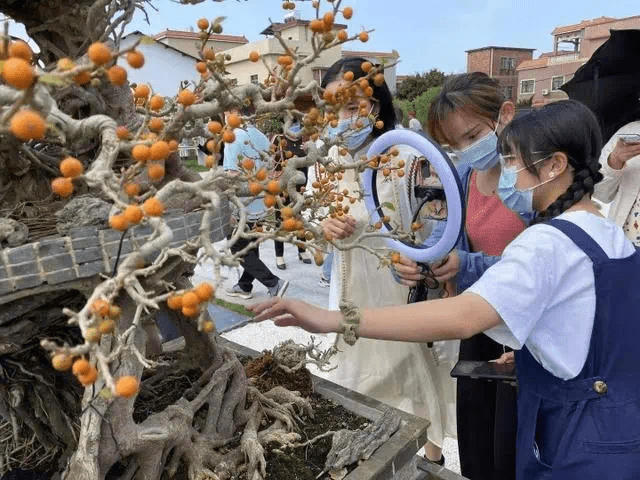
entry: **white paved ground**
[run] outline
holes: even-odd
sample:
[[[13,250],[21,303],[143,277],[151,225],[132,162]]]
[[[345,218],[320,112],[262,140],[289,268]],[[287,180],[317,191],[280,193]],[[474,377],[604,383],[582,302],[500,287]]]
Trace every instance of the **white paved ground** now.
[[[275,263],[275,254],[272,242],[267,242],[260,247],[260,256],[273,273],[282,278],[290,281],[290,285],[286,295],[292,297],[299,298],[322,307],[327,307],[329,289],[318,284],[322,268],[312,264],[303,264],[297,257],[297,249],[291,245],[285,245],[285,260],[287,264],[287,270],[277,270]],[[292,339],[299,343],[308,343],[312,335],[300,329],[292,327],[280,328],[274,326],[272,322],[267,321],[258,324],[250,323],[241,328],[229,332],[223,335],[225,338],[258,351],[271,348],[284,340]],[[226,296],[222,290],[229,288],[237,282],[240,273],[239,269],[225,269],[222,273],[226,278],[223,289],[218,290],[217,296],[227,302],[249,304],[268,298],[268,294],[266,288],[258,282],[254,283],[254,298],[247,300]],[[446,438],[444,446],[444,454],[446,461],[445,467],[460,474],[459,460],[456,440]],[[205,280],[213,280],[213,271],[211,267],[205,264],[197,267],[193,279],[195,283]],[[333,343],[334,335],[320,335],[314,334],[314,338],[328,347]]]

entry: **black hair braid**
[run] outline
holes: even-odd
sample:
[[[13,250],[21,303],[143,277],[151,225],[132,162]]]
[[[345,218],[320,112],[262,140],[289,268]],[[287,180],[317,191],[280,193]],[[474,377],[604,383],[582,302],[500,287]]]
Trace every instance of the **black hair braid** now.
[[[595,184],[599,182],[604,176],[599,171],[600,167],[597,163],[596,165],[590,165],[575,173],[574,177],[574,181],[568,188],[566,192],[561,195],[550,205],[535,218],[532,224],[539,223],[549,220],[561,214],[578,202],[586,195],[590,195],[593,193]]]

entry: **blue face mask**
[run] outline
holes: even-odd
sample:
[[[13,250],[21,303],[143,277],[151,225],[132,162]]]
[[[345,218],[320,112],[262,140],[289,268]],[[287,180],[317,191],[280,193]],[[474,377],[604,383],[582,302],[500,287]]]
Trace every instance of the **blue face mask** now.
[[[498,138],[494,130],[487,135],[466,148],[462,150],[455,151],[455,153],[461,163],[468,163],[473,169],[482,171],[487,170],[497,164],[499,160],[499,156],[497,149]]]
[[[368,118],[361,118],[363,125],[361,129],[354,129],[354,122],[350,119],[344,119],[339,121],[337,127],[328,127],[326,134],[329,140],[334,140],[341,135],[347,149],[352,152],[358,149],[369,137],[373,130],[373,126]]]
[[[538,187],[553,180],[553,177],[539,184],[524,190],[518,190],[515,185],[517,184],[518,173],[527,168],[525,167],[519,169],[515,166],[507,167],[503,164],[499,180],[499,183],[497,192],[501,200],[506,207],[513,211],[523,213],[534,213],[533,202],[533,190]],[[531,165],[534,165],[545,160],[551,156],[546,157],[538,160]]]

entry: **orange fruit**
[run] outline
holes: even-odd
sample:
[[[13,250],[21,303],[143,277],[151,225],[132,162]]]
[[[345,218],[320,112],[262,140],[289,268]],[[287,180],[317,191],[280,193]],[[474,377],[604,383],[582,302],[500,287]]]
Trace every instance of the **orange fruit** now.
[[[203,50],[203,57],[207,60],[215,60],[215,51],[211,48],[205,48],[207,49]]]
[[[135,87],[134,92],[134,97],[139,98],[146,98],[149,96],[150,92],[150,88],[148,85],[144,84],[140,84]]]
[[[177,140],[173,139],[171,140],[169,140],[168,145],[171,152],[177,151],[179,146]]]
[[[162,179],[165,174],[165,170],[164,166],[158,163],[152,163],[147,166],[147,173],[150,179],[154,181],[158,181]]]
[[[221,123],[216,121],[210,121],[207,126],[209,131],[213,134],[217,134],[221,132],[223,127]]]
[[[231,113],[227,118],[226,124],[232,129],[234,129],[240,127],[242,123],[241,117],[235,113]]]
[[[363,62],[362,62],[360,67],[363,72],[368,73],[370,72],[373,66],[371,62],[367,61]]]
[[[126,218],[121,214],[116,214],[109,217],[109,226],[115,230],[121,231],[125,231],[128,227],[128,222]]]
[[[101,334],[105,335],[110,334],[114,331],[116,326],[116,322],[114,320],[110,319],[105,319],[100,322],[99,327],[98,327]]]
[[[217,142],[214,140],[209,140],[206,144],[206,148],[208,151],[212,153],[216,151],[217,149]]]
[[[354,74],[352,71],[348,71],[343,74],[343,79],[348,82],[350,82],[354,80]]]
[[[72,369],[72,373],[75,375],[82,375],[86,374],[90,371],[91,367],[90,363],[85,359],[84,358],[80,358],[73,362]]]
[[[375,122],[375,128],[379,130],[383,129],[384,125],[384,122],[381,120],[379,120]]]
[[[76,83],[80,85],[84,85],[88,84],[91,80],[92,78],[89,72],[85,71],[81,72],[75,76],[73,78]]]
[[[141,208],[137,205],[130,205],[124,209],[123,215],[127,222],[131,224],[138,224],[143,218],[144,214]]]
[[[256,180],[260,181],[264,181],[267,178],[268,174],[266,170],[267,169],[262,168],[257,171],[255,176]]]
[[[52,365],[55,370],[60,371],[68,371],[72,366],[73,362],[72,357],[66,354],[62,353],[58,353],[53,356],[51,360]]]
[[[372,96],[374,92],[372,86],[371,88],[370,86],[365,89],[364,88],[363,94],[364,92],[365,96],[370,97]],[[360,128],[359,126],[358,128]]]
[[[8,51],[9,57],[14,58],[20,58],[30,63],[33,58],[33,53],[31,49],[27,43],[20,40],[12,42],[9,46]]]
[[[72,70],[75,66],[75,64],[73,60],[67,57],[63,57],[57,61],[57,66],[60,70],[65,71]]]
[[[214,323],[212,321],[208,320],[202,324],[202,331],[205,333],[210,333],[214,331],[215,327]]]
[[[322,33],[325,29],[325,25],[323,21],[319,19],[313,19],[309,24],[309,28],[315,33]]]
[[[129,65],[133,68],[137,69],[142,68],[145,62],[145,58],[141,51],[135,50],[127,53],[126,59]]]
[[[297,229],[298,223],[296,219],[292,218],[287,218],[282,222],[282,226],[284,230],[289,231],[293,231]]]
[[[58,177],[53,180],[51,184],[52,191],[61,197],[65,198],[71,195],[74,191],[74,187],[71,178],[62,177]]]
[[[276,205],[276,199],[274,195],[266,194],[263,201],[266,207],[270,208]]]
[[[161,140],[153,143],[150,148],[150,159],[158,161],[159,160],[163,160],[167,158],[170,154],[170,150],[169,146],[167,142]]]
[[[277,60],[277,63],[283,66],[291,65],[293,62],[293,60],[291,56],[287,55],[281,55],[283,56],[279,56]]]
[[[230,131],[231,130],[226,130],[223,134],[222,138],[225,143],[232,143],[234,142],[236,137],[235,136],[234,132]]]
[[[348,38],[348,34],[346,30],[347,29],[342,29],[338,31],[337,36],[338,40],[341,42],[345,42]]]
[[[2,69],[2,77],[6,83],[16,88],[25,89],[32,85],[35,77],[35,73],[33,68],[28,62],[21,58],[16,57],[14,58],[10,58],[6,60]]]
[[[108,316],[113,319],[116,319],[120,317],[122,312],[120,307],[116,305],[110,305],[109,308]]]
[[[324,256],[322,253],[322,252],[317,251],[314,256],[314,261],[317,266],[322,266],[324,262]]]
[[[141,162],[145,162],[149,159],[150,153],[150,149],[147,145],[141,144],[137,144],[132,148],[131,155],[134,159]]]
[[[112,53],[110,49],[106,44],[99,42],[95,42],[89,46],[87,53],[89,57],[96,65],[100,66],[110,62]]]
[[[333,24],[334,22],[334,15],[332,12],[328,12],[324,14],[323,18],[323,22],[325,26],[325,29],[329,30]]]
[[[116,129],[116,134],[119,139],[122,140],[128,139],[130,135],[130,133],[127,127],[125,126],[118,126]]]
[[[147,215],[154,216],[161,216],[164,212],[164,206],[162,202],[155,197],[149,197],[143,204],[143,209]]]
[[[208,168],[212,168],[214,165],[214,159],[212,155],[208,155],[205,159],[205,166]]]
[[[353,13],[353,9],[354,8],[346,6],[348,7],[343,8],[342,13],[343,17],[348,20],[352,18]]]
[[[195,307],[200,303],[200,299],[197,294],[192,291],[185,293],[182,298],[182,303],[183,307]]]
[[[164,127],[164,121],[162,118],[158,117],[154,117],[149,120],[148,126],[151,131],[157,132],[161,131]]]
[[[246,157],[242,159],[241,164],[242,168],[246,170],[251,170],[254,168],[255,164],[254,160],[250,158]]]
[[[67,157],[62,160],[59,166],[60,170],[64,177],[71,178],[75,178],[81,175],[84,171],[84,167],[82,163],[77,159],[73,157]]]
[[[197,20],[197,25],[200,30],[207,30],[209,27],[209,21],[205,18],[201,18]]]
[[[82,385],[86,387],[93,384],[97,380],[98,376],[98,372],[95,367],[91,366],[86,374],[79,375],[77,376],[78,380]]]
[[[46,131],[46,125],[45,121],[39,113],[35,111],[27,109],[23,109],[15,114],[11,119],[10,124],[10,130],[12,134],[20,140],[43,139]]]
[[[275,180],[271,180],[267,185],[267,186],[266,190],[270,193],[274,195],[275,195],[281,192],[281,189],[279,181]]]
[[[290,207],[283,207],[280,212],[283,219],[284,218],[288,218],[293,216],[294,214],[294,212],[292,208]]]
[[[182,297],[179,295],[172,295],[167,298],[167,304],[170,309],[174,310],[178,310],[182,308]]]
[[[181,91],[178,95],[178,100],[177,98],[178,103],[183,104],[181,105],[187,106],[192,105],[196,100],[195,94],[191,91],[187,89]]]
[[[183,306],[181,310],[182,314],[186,317],[194,317],[198,315],[199,314],[199,310],[197,306],[195,307],[191,307]]]
[[[251,51],[249,54],[249,58],[251,62],[256,62],[259,60],[260,56],[260,54],[256,51]]]
[[[374,85],[378,86],[378,87],[382,86],[385,82],[385,78],[383,73],[379,73],[374,76],[373,81]]]
[[[361,42],[363,42],[363,43],[368,41],[369,37],[368,33],[364,31],[363,31],[359,33],[358,37]]]
[[[98,328],[96,327],[89,327],[86,331],[84,335],[84,337],[87,342],[94,343],[99,343],[99,342],[101,338],[101,334]]]
[[[124,190],[127,195],[130,196],[135,196],[139,194],[139,190],[140,190],[138,185],[134,183],[126,183],[124,186]]]
[[[115,65],[107,70],[107,75],[111,83],[117,86],[124,86],[127,82],[127,72],[122,66]]]
[[[262,188],[260,184],[256,182],[250,182],[248,188],[249,188],[249,192],[254,196],[259,194],[262,190]]]
[[[193,291],[199,299],[202,302],[210,300],[213,296],[214,292],[214,288],[210,283],[206,282],[202,282],[195,287]]]
[[[149,108],[152,110],[159,110],[163,107],[165,102],[163,97],[159,95],[153,95],[149,101]]]
[[[115,387],[115,395],[126,398],[130,398],[137,394],[139,390],[139,382],[137,378],[132,376],[122,376],[116,380]]]
[[[201,73],[203,73],[207,72],[208,68],[206,63],[204,62],[197,62],[196,66],[196,70]]]

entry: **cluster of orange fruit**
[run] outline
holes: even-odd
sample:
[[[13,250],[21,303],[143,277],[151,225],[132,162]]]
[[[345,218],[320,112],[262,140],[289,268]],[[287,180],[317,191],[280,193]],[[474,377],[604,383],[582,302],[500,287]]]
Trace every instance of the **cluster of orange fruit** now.
[[[202,282],[192,289],[181,293],[177,293],[170,295],[167,299],[167,306],[173,310],[179,310],[185,317],[193,317],[198,316],[203,305],[213,299],[215,292],[214,286],[207,282]],[[202,323],[201,330],[208,334],[213,331],[215,327],[212,321],[208,320]]]
[[[398,149],[396,147],[392,147],[388,153],[377,155],[369,161],[369,167],[381,170],[384,177],[390,177],[393,172],[396,176],[400,178],[404,176],[405,172],[404,171],[405,164],[404,160],[397,160],[399,153]]]
[[[157,197],[149,197],[143,202],[142,206],[135,204],[130,204],[120,213],[110,216],[109,221],[110,227],[116,230],[124,231],[130,227],[139,224],[143,219],[145,215],[150,216],[162,216],[165,209],[164,204]]]
[[[51,361],[53,368],[58,371],[67,371],[71,370],[81,384],[86,387],[95,383],[99,374],[97,368],[86,359],[82,357],[75,358],[65,353],[60,352],[53,355]],[[115,383],[115,395],[120,397],[129,398],[133,397],[139,390],[139,382],[137,378],[132,376],[120,376]]]
[[[223,126],[219,121],[209,121],[207,127],[208,131],[212,134],[212,138],[207,141],[206,148],[211,154],[216,154],[220,152],[221,148],[221,142],[227,143],[231,143],[235,142],[236,137],[233,130],[242,126],[242,119],[237,113],[232,113],[227,116],[226,124]],[[208,168],[212,168],[215,164],[213,155],[208,155],[205,161],[205,166]]]
[[[71,195],[74,190],[73,179],[80,177],[84,172],[84,166],[78,159],[69,156],[63,159],[59,164],[59,168],[63,176],[55,178],[51,183],[52,191],[62,197],[65,198]]]

